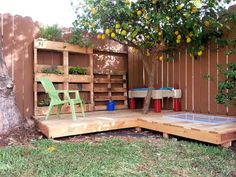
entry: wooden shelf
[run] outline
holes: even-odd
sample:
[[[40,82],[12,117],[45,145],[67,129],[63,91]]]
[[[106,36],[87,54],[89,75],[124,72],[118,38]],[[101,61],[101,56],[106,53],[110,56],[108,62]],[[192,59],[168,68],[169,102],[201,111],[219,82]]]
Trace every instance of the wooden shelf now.
[[[48,41],[41,39],[35,39],[34,42],[34,81],[34,115],[44,115],[47,113],[48,107],[42,107],[38,106],[39,100],[43,100],[46,94],[41,94],[45,92],[42,86],[38,81],[38,78],[42,77],[46,77],[50,79],[58,90],[78,90],[82,92],[81,96],[85,99],[86,102],[91,104],[86,104],[85,111],[90,111],[94,110],[93,85],[93,50],[89,48],[82,48],[77,45],[73,45],[66,43],[62,42]],[[87,72],[87,75],[70,75],[68,70],[78,62],[78,66],[82,63],[83,68],[86,68]],[[49,69],[51,68],[60,70],[64,74],[56,74],[42,73],[42,69]],[[62,109],[62,113],[71,113],[69,105],[63,105]],[[55,54],[55,51],[59,51],[51,59],[46,55],[51,56],[54,51]],[[85,56],[86,61],[84,65],[83,64],[84,60],[80,58]],[[56,114],[56,109],[53,109],[52,114]],[[79,106],[75,111],[80,112]],[[72,60],[72,66],[68,65]],[[81,60],[80,63],[76,59]],[[61,84],[55,84],[59,82]],[[41,54],[41,57],[38,56]],[[52,65],[49,64],[52,63]]]
[[[127,84],[126,75],[127,73],[123,71],[114,71],[116,72],[108,71],[94,71],[94,92],[95,110],[106,110],[106,101],[111,100],[115,101],[116,105],[116,109],[123,109],[128,108],[127,103]]]

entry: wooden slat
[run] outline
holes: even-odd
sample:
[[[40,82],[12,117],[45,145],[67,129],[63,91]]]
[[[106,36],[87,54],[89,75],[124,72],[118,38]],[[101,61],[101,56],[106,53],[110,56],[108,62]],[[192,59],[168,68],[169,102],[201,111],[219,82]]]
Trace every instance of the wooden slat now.
[[[94,70],[93,73],[95,74],[108,75],[106,74],[115,75],[125,75],[128,73],[125,71],[109,71],[103,70],[105,71],[101,70]]]
[[[94,88],[94,92],[108,92],[108,88],[100,88],[96,87],[98,88]]]
[[[92,82],[92,79],[90,75],[69,75],[68,82],[77,83],[88,83]]]
[[[127,88],[119,88],[115,87],[110,89],[112,90],[110,91],[115,92],[127,92]]]
[[[38,78],[43,77],[47,77],[50,81],[55,82],[64,82],[68,79],[63,75],[52,74],[42,73],[37,73],[36,72],[35,77],[36,82]]]
[[[39,116],[46,115],[48,110],[48,107],[36,107],[35,114],[37,116]],[[68,105],[64,105],[63,104],[61,113],[64,114],[69,114],[71,113],[70,106]],[[93,105],[89,104],[86,104],[84,110],[87,111],[92,111],[93,109]],[[57,113],[57,107],[54,107],[51,112],[51,116],[52,115]],[[76,110],[77,114],[79,112],[81,112],[81,110],[79,106],[76,106]]]
[[[94,83],[109,83],[111,81],[109,79],[105,78],[94,78]]]
[[[42,49],[52,50],[61,51],[66,51],[78,53],[89,54],[93,53],[93,49],[89,48],[82,48],[78,46],[80,45],[74,45],[67,43],[62,42],[48,41],[40,39],[35,39],[34,46],[35,48]]]

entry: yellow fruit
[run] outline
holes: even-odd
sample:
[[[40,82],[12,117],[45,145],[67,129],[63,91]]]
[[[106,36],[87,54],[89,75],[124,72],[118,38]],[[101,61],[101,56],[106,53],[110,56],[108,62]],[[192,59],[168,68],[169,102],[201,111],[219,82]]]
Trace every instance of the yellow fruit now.
[[[111,38],[113,38],[113,40],[116,36],[116,35],[113,31],[111,34]]]
[[[191,38],[189,37],[187,37],[186,42],[189,43],[191,42]]]
[[[177,10],[181,10],[183,7],[183,5],[181,4],[177,6]]]
[[[160,56],[159,59],[161,61],[163,61],[164,57],[162,56]]]
[[[168,22],[170,19],[170,17],[168,16],[166,18]]]
[[[182,41],[179,39],[177,39],[176,42],[178,44]]]
[[[130,4],[130,0],[125,0],[125,4]]]
[[[157,2],[157,0],[152,0],[152,4],[156,4]]]
[[[120,29],[116,29],[115,32],[118,33],[119,33]]]
[[[120,24],[118,22],[115,26],[116,29],[119,29],[120,28]]]
[[[92,8],[92,13],[95,14],[97,13],[97,9],[96,8]]]
[[[161,41],[160,46],[164,46],[164,43],[162,42]]]
[[[142,11],[140,10],[138,10],[137,13],[138,16],[141,16],[142,15]]]
[[[203,52],[201,51],[202,50],[198,51],[197,55],[200,56],[202,56]]]
[[[126,36],[127,34],[126,30],[122,30],[121,34],[122,36]]]
[[[183,15],[186,17],[189,17],[189,13],[185,12]]]
[[[204,23],[205,27],[209,27],[210,24],[209,21],[204,21]]]
[[[181,40],[181,36],[180,34],[177,36],[177,40]]]
[[[192,31],[191,33],[190,31],[189,36],[192,37],[193,35]]]
[[[97,39],[102,39],[102,35],[100,34],[98,34],[97,37]]]
[[[106,29],[105,32],[105,34],[109,35],[111,31],[109,30],[111,29]]]
[[[159,33],[158,31],[158,35],[161,36],[162,34],[161,30]]]
[[[178,36],[179,34],[179,32],[177,31],[175,31],[175,35]]]
[[[102,33],[101,38],[103,41],[106,37],[106,35],[104,34],[103,35]]]
[[[197,13],[198,10],[197,7],[193,7],[191,11],[193,12],[191,13]]]

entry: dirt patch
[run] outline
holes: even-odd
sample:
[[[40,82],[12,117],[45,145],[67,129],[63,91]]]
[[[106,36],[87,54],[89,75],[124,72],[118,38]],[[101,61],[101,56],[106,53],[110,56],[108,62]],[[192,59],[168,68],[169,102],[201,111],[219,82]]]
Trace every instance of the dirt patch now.
[[[0,147],[2,147],[10,145],[24,145],[30,143],[31,140],[36,139],[42,139],[43,137],[43,135],[37,131],[38,130],[34,127],[27,128],[23,127],[19,127],[14,129],[13,129],[9,132],[5,134],[1,135],[0,136]]]

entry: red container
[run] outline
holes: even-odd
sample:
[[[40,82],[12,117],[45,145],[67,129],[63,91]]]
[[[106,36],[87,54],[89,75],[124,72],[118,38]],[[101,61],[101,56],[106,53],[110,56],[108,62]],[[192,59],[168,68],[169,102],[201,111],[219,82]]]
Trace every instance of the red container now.
[[[161,112],[161,99],[155,99],[154,102],[154,112],[158,112],[157,113]]]
[[[134,98],[130,98],[129,100],[130,104],[130,109],[135,109],[135,99]]]
[[[176,111],[176,112],[181,111],[181,103],[179,98],[174,98],[173,101],[173,110]]]

